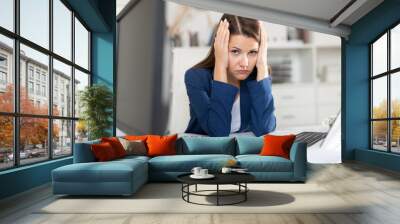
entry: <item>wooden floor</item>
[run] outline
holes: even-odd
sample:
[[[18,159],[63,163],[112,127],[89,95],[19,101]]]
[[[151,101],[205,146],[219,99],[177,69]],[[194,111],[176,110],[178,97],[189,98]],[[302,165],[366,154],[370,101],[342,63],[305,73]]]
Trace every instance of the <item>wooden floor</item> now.
[[[308,183],[316,183],[333,192],[350,203],[352,201],[363,202],[368,205],[363,208],[361,213],[353,214],[243,214],[131,214],[37,214],[33,213],[34,209],[54,200],[49,185],[43,186],[33,190],[0,202],[0,223],[27,223],[31,224],[70,223],[85,223],[126,224],[131,223],[146,224],[150,223],[155,224],[159,223],[166,224],[192,223],[205,224],[209,223],[216,224],[225,223],[234,224],[243,223],[248,224],[257,223],[303,223],[307,224],[318,223],[359,223],[400,224],[400,174],[387,171],[358,163],[350,163],[331,165],[310,165]]]

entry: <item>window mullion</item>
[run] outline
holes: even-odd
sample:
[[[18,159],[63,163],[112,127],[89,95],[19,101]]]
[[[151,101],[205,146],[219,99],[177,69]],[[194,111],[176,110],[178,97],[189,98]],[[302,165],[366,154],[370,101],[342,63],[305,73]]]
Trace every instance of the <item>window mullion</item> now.
[[[14,111],[17,115],[20,111],[20,107],[19,103],[20,99],[20,74],[19,76],[20,70],[20,46],[19,39],[15,37],[14,42],[14,61],[13,65],[14,77]],[[14,140],[14,166],[19,166],[20,162],[20,155],[19,150],[20,140],[19,135],[20,137],[20,118],[14,115],[14,132],[13,136]],[[17,35],[19,35],[20,29],[20,16],[19,18],[20,0],[14,0],[14,29]]]
[[[388,104],[387,102],[388,117],[391,118],[391,95],[391,73],[387,74],[387,92]],[[387,71],[391,70],[390,69],[390,28],[389,31],[387,33]],[[391,146],[392,142],[391,137],[391,126],[392,120],[389,120],[387,125],[388,145],[388,152],[391,152]]]
[[[74,19],[75,17],[75,13],[76,12],[72,11],[71,19],[72,27],[71,31],[72,29],[71,36],[72,34],[71,43],[72,47],[71,52],[71,56],[73,66],[71,66],[71,85],[72,97],[71,114],[72,112],[71,117],[75,118],[75,23]],[[72,123],[71,138],[71,145],[72,155],[74,154],[75,132],[76,121],[74,120],[70,123]]]
[[[48,145],[49,159],[53,159],[53,120],[52,118],[53,114],[53,96],[52,98],[53,92],[52,94],[53,86],[53,59],[52,55],[49,55],[49,62],[48,81],[49,85],[48,86],[48,98],[49,108],[48,112],[50,117],[48,120]],[[49,48],[50,52],[53,52],[53,0],[49,0]]]
[[[369,59],[370,63],[369,69],[370,67],[369,76],[369,83],[370,87],[369,96],[369,107],[370,113],[369,111],[370,125],[370,129],[369,127],[370,135],[369,133],[370,139],[370,149],[373,149],[373,142],[374,138],[373,133],[373,120],[372,122],[373,116],[373,81],[372,77],[373,67],[373,47],[372,43],[369,48],[370,50],[370,55]]]

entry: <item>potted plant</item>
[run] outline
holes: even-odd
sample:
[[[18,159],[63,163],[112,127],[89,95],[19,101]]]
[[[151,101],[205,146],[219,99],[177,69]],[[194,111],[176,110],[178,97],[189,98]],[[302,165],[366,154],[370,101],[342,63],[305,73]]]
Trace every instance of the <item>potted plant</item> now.
[[[109,136],[108,130],[112,124],[112,116],[113,100],[112,93],[109,88],[104,85],[100,84],[95,84],[87,87],[79,94],[80,98],[79,105],[82,109],[82,113],[81,117],[83,121],[79,124],[84,124],[87,128],[89,140],[97,139],[102,137]]]

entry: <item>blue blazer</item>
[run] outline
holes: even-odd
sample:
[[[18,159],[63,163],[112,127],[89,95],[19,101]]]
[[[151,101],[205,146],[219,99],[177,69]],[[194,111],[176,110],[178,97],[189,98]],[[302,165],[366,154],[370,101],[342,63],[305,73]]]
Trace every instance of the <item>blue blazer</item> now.
[[[241,126],[238,132],[244,132],[251,131],[257,136],[263,135],[275,130],[276,126],[276,119],[274,113],[274,102],[271,90],[271,78],[269,77],[259,81],[256,80],[257,69],[254,69],[246,80],[241,81],[240,88],[220,81],[213,80],[213,69],[197,68],[191,68],[185,72],[185,83],[190,104],[190,120],[185,133],[191,133],[203,134],[211,136],[229,136],[231,127],[231,112],[235,97],[240,89],[240,101]]]

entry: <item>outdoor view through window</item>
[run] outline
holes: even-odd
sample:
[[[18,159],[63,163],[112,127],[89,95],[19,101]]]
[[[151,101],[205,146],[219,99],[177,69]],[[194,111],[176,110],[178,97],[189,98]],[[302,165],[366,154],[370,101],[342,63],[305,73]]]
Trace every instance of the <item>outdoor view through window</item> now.
[[[0,170],[71,155],[74,141],[86,140],[86,128],[84,123],[80,121],[79,92],[90,84],[89,55],[89,31],[75,15],[73,11],[60,0],[20,0],[19,14],[20,25],[16,28],[14,9],[15,5],[13,0],[0,0],[0,130]],[[48,17],[52,9],[52,18]]]

